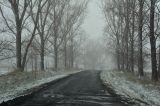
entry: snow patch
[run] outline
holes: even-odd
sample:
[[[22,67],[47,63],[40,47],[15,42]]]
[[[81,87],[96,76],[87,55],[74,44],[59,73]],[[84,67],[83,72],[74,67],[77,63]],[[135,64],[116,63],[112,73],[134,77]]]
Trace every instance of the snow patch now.
[[[111,71],[103,71],[100,76],[101,78],[101,79],[105,85],[110,85],[115,91],[118,95],[121,95],[127,98],[129,98],[133,100],[138,100],[142,101],[146,103],[150,106],[160,106],[160,91],[154,86],[150,84],[151,85],[143,85],[137,82],[135,82],[127,80],[128,79],[119,75],[120,74],[124,74],[123,72]],[[141,105],[142,106],[144,106],[143,102]]]
[[[63,72],[43,72],[48,75],[41,75],[42,73],[37,75],[37,79],[33,78],[34,76],[34,75],[29,78],[27,82],[27,78],[29,77],[23,78],[25,77],[25,73],[24,75],[22,74],[18,75],[14,75],[14,77],[12,76],[5,76],[7,80],[6,82],[2,83],[0,83],[1,87],[0,88],[0,103],[5,102],[11,100],[12,100],[17,97],[21,96],[25,91],[35,87],[37,87],[43,84],[51,82],[68,76],[75,73],[80,72],[80,71],[67,72],[65,71]],[[22,83],[17,82],[20,80],[22,80]],[[15,76],[21,78],[16,79]],[[0,76],[0,80],[2,79]],[[15,82],[14,84],[11,83]],[[31,75],[31,73],[28,74]],[[39,75],[39,79],[38,77]],[[12,81],[13,79],[13,82]]]

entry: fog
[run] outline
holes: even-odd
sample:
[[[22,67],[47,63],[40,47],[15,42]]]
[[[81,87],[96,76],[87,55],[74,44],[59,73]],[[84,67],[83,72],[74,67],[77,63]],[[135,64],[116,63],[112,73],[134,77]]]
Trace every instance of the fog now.
[[[101,0],[90,0],[89,4],[88,5],[87,15],[84,22],[83,27],[90,39],[104,39],[102,38],[103,36],[103,30],[104,32],[105,22],[104,17],[102,13],[101,6]]]
[[[160,7],[160,0],[88,0],[0,0],[0,82],[0,105],[11,105],[20,106],[18,104],[29,106],[35,102],[36,105],[63,105],[88,105],[92,106],[96,103],[95,105],[102,105],[115,103],[115,105],[119,105],[119,102],[125,105],[141,105],[145,104],[150,106],[159,105],[160,103],[160,95],[159,91],[160,85]],[[114,101],[115,97],[118,101]],[[2,101],[8,101],[6,103]],[[105,96],[107,96],[105,101]]]
[[[107,49],[107,41],[104,40],[104,34],[105,20],[102,12],[101,5],[101,1],[99,0],[90,0],[88,6],[87,4],[87,8],[84,21],[82,25],[82,29],[84,32],[85,33],[84,38],[85,39],[83,43],[84,44],[83,47],[82,47],[85,53],[86,54],[81,55],[81,57],[80,58],[84,59],[79,61],[81,61],[80,67],[81,66],[82,66],[81,68],[93,69],[94,68],[98,69],[103,68],[103,69],[107,68],[108,69],[113,68],[113,61],[112,56]],[[4,66],[6,66],[8,62],[9,63],[12,64],[8,67],[17,67],[15,66],[16,64],[15,59],[8,59],[10,60],[1,61],[1,65]],[[47,56],[46,59],[46,61],[50,61],[45,63],[49,65],[49,67],[52,67],[54,60]],[[61,63],[59,64],[63,64],[64,63],[63,60],[60,60]],[[38,65],[40,65],[40,60],[38,60]],[[94,44],[94,45],[91,44],[95,43]],[[95,51],[96,53],[96,54],[94,53]],[[22,32],[25,33],[27,32]],[[6,35],[7,36],[8,32]],[[93,56],[88,56],[91,55]],[[8,11],[7,9],[6,11]],[[13,37],[12,35],[11,37]],[[3,65],[2,63],[3,61]],[[6,40],[6,37],[5,38]]]
[[[84,68],[85,67],[87,69],[113,69],[115,66],[113,56],[109,50],[108,50],[107,46],[107,42],[104,38],[105,34],[104,36],[105,21],[104,16],[102,12],[101,4],[101,0],[90,0],[89,4],[88,5],[86,19],[85,17],[84,24],[82,26],[83,29],[85,30],[87,39],[84,47],[86,48],[86,53],[88,49],[88,55],[87,52],[85,57],[84,55],[84,61],[86,60]]]

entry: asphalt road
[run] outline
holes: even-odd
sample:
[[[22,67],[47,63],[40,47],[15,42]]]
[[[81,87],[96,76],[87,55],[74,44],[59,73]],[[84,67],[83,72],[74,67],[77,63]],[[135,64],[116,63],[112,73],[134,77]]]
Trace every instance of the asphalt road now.
[[[28,97],[24,99],[20,99],[21,101],[22,102],[8,103],[2,106],[126,106],[120,101],[122,101],[121,98],[114,94],[111,89],[104,87],[99,78],[99,71],[85,71],[73,75],[69,77],[59,81],[55,82],[47,87],[42,89]]]

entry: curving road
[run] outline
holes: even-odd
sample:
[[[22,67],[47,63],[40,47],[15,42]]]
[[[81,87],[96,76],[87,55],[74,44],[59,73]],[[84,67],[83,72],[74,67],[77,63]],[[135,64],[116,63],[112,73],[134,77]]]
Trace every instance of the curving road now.
[[[78,73],[59,81],[55,82],[47,87],[42,89],[28,97],[24,99],[20,99],[21,101],[22,102],[6,103],[2,106],[126,106],[121,102],[121,98],[117,96],[114,93],[113,94],[111,89],[104,87],[99,78],[99,72],[101,71],[85,71]]]

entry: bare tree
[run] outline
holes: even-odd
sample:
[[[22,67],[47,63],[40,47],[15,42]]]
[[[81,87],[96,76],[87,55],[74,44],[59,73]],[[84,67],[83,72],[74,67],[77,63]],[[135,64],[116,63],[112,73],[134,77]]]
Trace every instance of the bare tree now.
[[[107,22],[107,26],[109,29],[107,30],[107,34],[108,32],[110,37],[111,35],[111,39],[116,43],[112,45],[116,46],[115,47],[116,58],[117,62],[117,66],[118,70],[124,70],[125,60],[124,56],[125,52],[123,44],[124,44],[124,38],[126,37],[122,35],[126,35],[124,33],[125,27],[123,27],[123,24],[125,19],[123,13],[124,15],[123,6],[122,8],[123,3],[119,0],[115,1],[110,1],[112,0],[103,2],[103,12],[105,16]],[[127,61],[126,63],[128,64]],[[127,68],[127,65],[126,66]]]
[[[42,0],[25,0],[21,1],[17,0],[7,0],[9,1],[5,1],[10,4],[10,7],[6,7],[4,8],[11,9],[12,13],[13,13],[14,17],[13,19],[8,19],[4,13],[4,10],[2,9],[2,5],[3,7],[6,6],[1,3],[0,7],[0,11],[4,21],[6,25],[9,29],[16,37],[16,52],[17,68],[18,70],[22,70],[23,71],[25,67],[26,63],[27,53],[28,55],[29,48],[34,38],[39,19],[39,14],[46,3],[47,2],[42,2]],[[30,16],[31,18],[32,16],[33,24],[32,22],[33,26],[34,26],[32,31],[30,31],[30,35],[31,34],[29,41],[28,39],[28,44],[26,44],[26,47],[24,51],[24,53],[22,56],[22,35],[23,31],[25,28],[26,23]],[[14,28],[12,26],[16,26],[16,27],[15,31]],[[10,20],[12,23],[12,25],[10,25]],[[33,16],[33,14],[36,10],[36,12]],[[38,4],[38,6],[35,5]],[[14,24],[15,22],[15,25]]]
[[[71,68],[73,68],[74,55],[72,54],[74,54],[73,51],[74,51],[73,48],[74,48],[73,45],[74,47],[73,41],[74,43],[74,37],[75,37],[77,32],[79,31],[80,27],[82,24],[84,19],[86,7],[87,7],[88,1],[87,2],[85,1],[83,2],[79,5],[75,6],[74,7],[70,6],[69,7],[67,11],[68,11],[66,16],[67,16],[64,21],[65,21],[63,25],[63,29],[62,29],[64,33],[63,32],[64,40],[64,64],[65,68],[68,68],[68,66],[67,62],[69,58],[68,59],[67,50],[68,43],[69,41],[71,45],[70,46],[70,52],[72,55],[71,54],[72,58],[73,59],[69,59],[72,60],[71,65],[72,63]]]
[[[159,49],[158,58],[159,56],[158,61],[158,76],[160,79],[160,46],[159,44]]]
[[[156,1],[158,0],[150,0],[151,4],[150,13],[150,39],[151,51],[151,55],[152,69],[152,80],[157,81],[158,81],[158,76],[157,67],[157,63],[156,48],[156,38],[154,33],[155,27],[154,21],[155,23],[154,18],[155,20],[155,9]]]
[[[5,16],[4,11],[2,9],[2,3],[0,6],[0,11],[3,18],[7,26],[10,30],[16,37],[16,52],[17,68],[19,70],[23,69],[22,68],[21,59],[22,61],[21,56],[22,58],[21,53],[21,40],[23,25],[24,24],[27,17],[25,17],[26,12],[28,7],[29,7],[29,3],[32,1],[28,0],[25,0],[21,1],[23,4],[21,10],[22,8],[21,12],[19,9],[21,6],[20,1],[18,0],[8,0],[8,2],[10,5],[11,7],[9,8],[13,10],[12,11],[14,15],[14,20],[16,24],[15,27],[16,25],[16,30],[15,32],[9,23],[6,17]]]
[[[52,27],[50,34],[51,36],[49,40],[52,45],[53,45],[54,49],[54,66],[55,70],[57,70],[59,61],[59,50],[61,47],[63,43],[64,45],[64,55],[66,55],[65,58],[65,63],[67,59],[67,55],[66,50],[68,36],[70,32],[74,28],[76,23],[80,20],[80,16],[83,14],[85,9],[86,9],[86,5],[85,2],[79,3],[81,2],[77,2],[73,3],[75,2],[71,0],[62,1],[56,0],[54,2],[53,0],[53,5],[51,6],[52,8],[52,12],[50,13],[50,17],[53,24]]]
[[[37,30],[40,36],[40,56],[41,60],[40,64],[41,66],[41,70],[44,70],[44,64],[45,50],[45,46],[49,37],[49,33],[51,29],[52,25],[52,23],[49,23],[48,19],[49,21],[49,15],[51,8],[51,2],[52,4],[51,0],[47,0],[46,2],[47,2],[45,7],[43,7],[45,8],[41,10],[40,15],[39,21],[38,23]]]
[[[60,33],[61,33],[60,31],[63,17],[65,8],[66,8],[66,6],[69,2],[69,0],[63,1],[55,0],[53,1],[52,10],[54,12],[50,13],[51,19],[53,24],[51,32],[51,36],[53,39],[53,41],[50,41],[52,44],[54,48],[54,57],[55,55],[54,60],[54,67],[56,71],[58,67],[58,53],[60,45],[62,44],[63,38]]]
[[[139,21],[138,36],[138,47],[139,51],[138,58],[138,68],[139,74],[140,76],[144,76],[143,67],[143,34],[142,36],[143,30],[142,31],[143,27],[143,12],[144,0],[139,0]]]
[[[130,4],[132,4],[131,9],[132,7],[132,16],[131,14],[132,18],[132,25],[131,23],[132,28],[131,41],[131,54],[130,59],[131,71],[134,72],[135,65],[134,54],[135,49],[134,51],[135,41],[135,21],[136,15],[135,17],[136,13],[135,11],[137,10],[135,10],[136,6],[136,1],[135,0]]]

